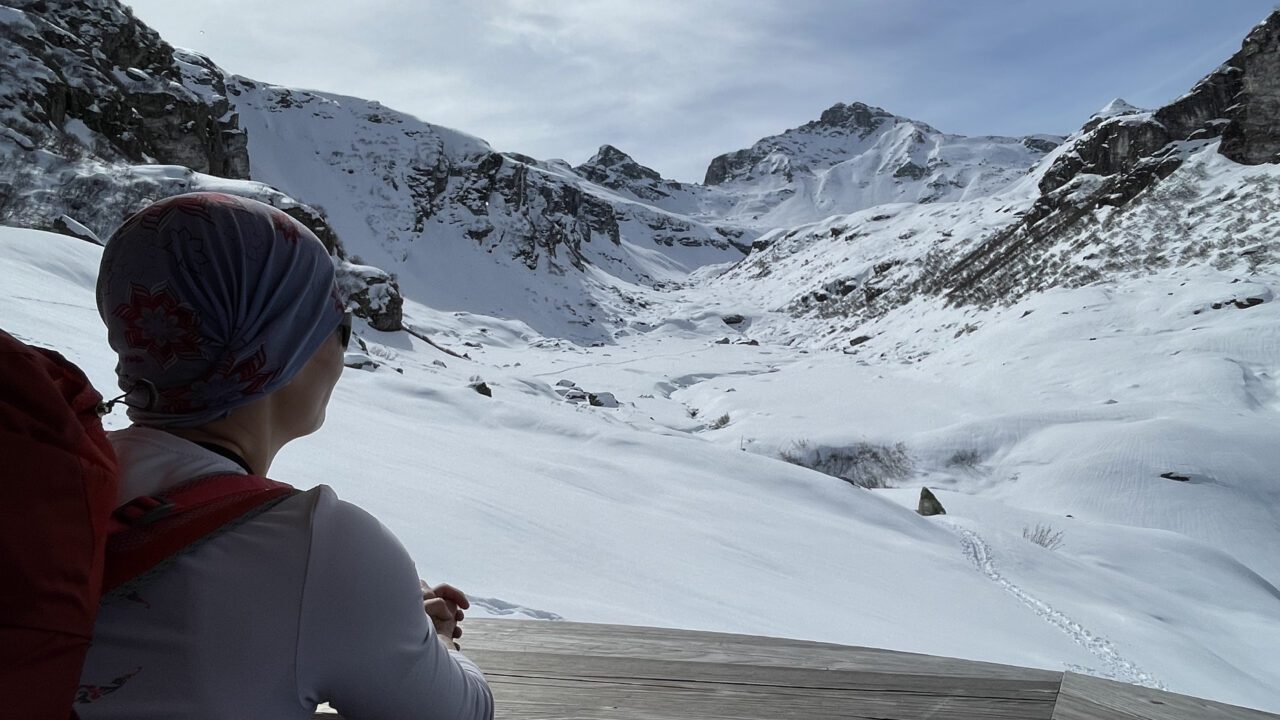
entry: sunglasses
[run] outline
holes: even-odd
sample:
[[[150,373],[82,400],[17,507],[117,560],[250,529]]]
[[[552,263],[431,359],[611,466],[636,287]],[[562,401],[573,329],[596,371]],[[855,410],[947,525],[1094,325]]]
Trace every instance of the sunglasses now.
[[[353,315],[349,312],[346,312],[337,330],[343,350],[346,351],[349,347],[352,334]]]

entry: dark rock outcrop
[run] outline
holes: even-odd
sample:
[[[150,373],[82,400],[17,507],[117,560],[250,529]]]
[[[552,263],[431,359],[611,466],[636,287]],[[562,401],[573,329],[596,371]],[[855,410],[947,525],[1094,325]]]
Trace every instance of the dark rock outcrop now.
[[[386,332],[403,330],[403,299],[395,277],[378,268],[341,261],[338,265],[338,282],[353,314],[366,320],[373,329]]]
[[[0,40],[12,49],[6,63],[18,72],[0,86],[0,116],[10,138],[34,146],[66,151],[63,132],[68,122],[77,121],[104,140],[108,147],[80,148],[79,153],[91,152],[132,161],[180,165],[224,177],[247,178],[249,168],[246,139],[227,100],[220,72],[213,72],[207,59],[191,53],[179,54],[152,30],[134,18],[128,8],[109,0],[50,3],[46,0],[9,0],[5,5],[19,12],[0,21]],[[205,92],[195,92],[183,84],[187,76],[202,78]]]
[[[774,153],[785,154],[788,149],[788,134],[853,135],[859,137],[865,137],[886,122],[897,122],[903,120],[884,110],[858,102],[849,104],[838,103],[824,111],[818,120],[812,121],[781,135],[763,139],[751,147],[718,156],[712,160],[705,175],[704,184],[710,186],[720,185],[731,180],[749,177],[754,167]],[[792,161],[779,164],[776,170],[790,181],[794,172],[809,169]]]
[[[50,229],[54,232],[83,240],[98,245],[104,245],[102,239],[82,224],[66,215],[63,215],[56,219]]]
[[[922,487],[917,509],[918,514],[925,516],[932,516],[946,514],[944,507],[932,492],[926,487]]]
[[[810,129],[821,126],[829,128],[848,129],[853,129],[858,132],[865,133],[876,128],[883,121],[896,117],[881,108],[870,106],[860,102],[855,102],[850,104],[838,103],[824,111],[820,116],[819,120],[804,125],[801,129]]]
[[[1241,50],[1176,101],[1151,113],[1125,114],[1091,121],[1045,174],[1040,186],[1043,194],[1019,221],[993,235],[947,268],[920,283],[924,289],[945,294],[951,302],[983,304],[1005,300],[1035,286],[1027,281],[1027,268],[1041,264],[1039,257],[1047,248],[1103,207],[1121,208],[1182,166],[1186,143],[1220,140],[1219,153],[1242,165],[1280,161],[1280,123],[1274,122],[1280,109],[1280,11],[1275,11],[1245,37]]]
[[[630,156],[613,146],[607,144],[600,147],[597,153],[585,163],[574,168],[575,172],[588,180],[604,187],[631,193],[637,197],[648,200],[656,200],[669,197],[671,193],[681,188],[680,183],[664,179],[657,171],[638,163]]]
[[[858,102],[838,102],[822,112],[819,118],[787,133],[819,133],[823,135],[853,135],[865,138],[883,123],[901,120],[888,111]],[[737,150],[718,156],[709,163],[703,183],[713,187],[738,178],[748,177],[752,168],[774,152],[786,149],[786,133],[781,136],[768,137],[745,150]],[[792,172],[799,168],[788,166],[778,168],[778,172],[785,174],[790,182]]]

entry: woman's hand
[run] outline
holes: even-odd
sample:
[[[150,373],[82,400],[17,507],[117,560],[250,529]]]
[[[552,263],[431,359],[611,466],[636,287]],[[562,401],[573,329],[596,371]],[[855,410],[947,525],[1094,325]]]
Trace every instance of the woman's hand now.
[[[459,649],[455,639],[462,637],[462,630],[458,625],[464,618],[464,609],[469,608],[470,604],[465,594],[448,584],[432,586],[424,580],[420,580],[425,612],[431,620],[440,639],[445,645],[454,649]]]

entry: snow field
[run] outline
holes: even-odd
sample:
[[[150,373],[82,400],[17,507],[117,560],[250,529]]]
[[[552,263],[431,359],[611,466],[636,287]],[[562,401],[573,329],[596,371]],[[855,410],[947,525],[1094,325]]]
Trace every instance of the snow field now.
[[[454,358],[407,334],[358,330],[382,368],[344,373],[322,431],[285,449],[271,474],[304,487],[323,481],[378,516],[405,542],[426,579],[453,582],[481,599],[476,614],[512,614],[786,636],[1085,672],[1272,710],[1280,680],[1280,569],[1270,555],[1277,542],[1275,349],[1276,304],[1192,313],[1242,284],[1206,267],[1103,287],[1053,291],[990,312],[909,307],[858,356],[776,345],[716,345],[721,336],[742,339],[778,320],[743,300],[745,335],[724,324],[710,291],[689,287],[637,315],[617,343],[591,349],[540,335],[523,323],[406,304],[407,321],[440,345],[472,356]],[[65,351],[105,393],[113,389],[113,363],[91,295],[99,247],[59,235],[0,228],[0,302],[5,330]],[[893,489],[872,491],[775,459],[777,451],[800,439],[830,447],[866,442],[905,444],[914,470]],[[613,392],[623,405],[611,410],[566,402],[552,388],[564,378],[591,392]],[[921,484],[935,488],[949,515],[924,519],[911,511]],[[1063,532],[1064,546],[1048,551],[1021,536],[1040,522]],[[923,359],[910,364],[877,355],[909,339]],[[957,339],[942,325],[962,319],[979,327]],[[1275,288],[1280,279],[1258,276],[1248,293]],[[494,390],[487,399],[466,386],[478,376]],[[1186,483],[1158,477],[1167,470],[1190,475]],[[961,465],[949,462],[961,450],[973,452]],[[722,429],[709,427],[723,413],[731,418]]]

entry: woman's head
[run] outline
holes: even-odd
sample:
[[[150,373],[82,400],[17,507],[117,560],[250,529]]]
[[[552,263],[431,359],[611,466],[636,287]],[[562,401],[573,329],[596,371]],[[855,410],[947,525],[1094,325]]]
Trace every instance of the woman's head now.
[[[233,410],[278,392],[300,416],[288,421],[298,425],[323,419],[323,406],[341,369],[342,353],[334,334],[345,316],[335,283],[333,263],[323,244],[304,226],[280,210],[253,200],[217,193],[194,193],[161,200],[132,216],[111,237],[104,252],[97,287],[98,309],[108,329],[108,340],[119,357],[117,372],[121,389],[128,394],[129,416],[136,423],[167,428],[192,427],[223,419]]]

